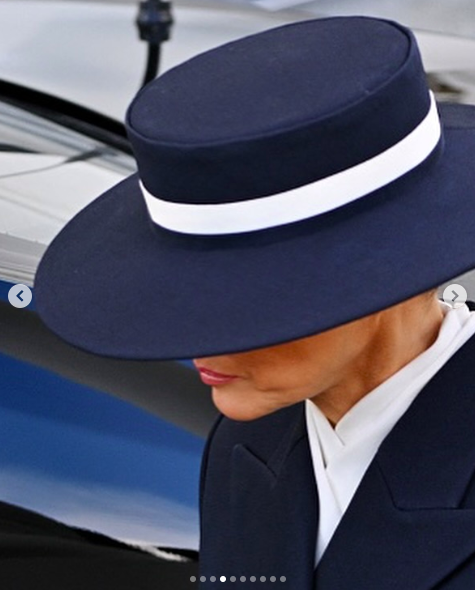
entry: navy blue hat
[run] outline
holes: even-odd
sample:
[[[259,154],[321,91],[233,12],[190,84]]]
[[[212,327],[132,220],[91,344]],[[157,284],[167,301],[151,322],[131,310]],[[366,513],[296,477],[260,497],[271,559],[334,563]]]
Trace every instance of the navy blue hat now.
[[[138,94],[128,110],[127,126],[140,171],[107,192],[79,213],[54,240],[39,266],[35,286],[38,311],[48,326],[68,342],[93,352],[114,357],[149,359],[188,358],[243,351],[312,335],[378,311],[427,290],[475,266],[475,106],[437,105],[429,92],[415,39],[409,30],[393,22],[369,18],[353,17],[303,21],[241,39],[196,57],[159,77]],[[454,236],[447,248],[445,236]]]

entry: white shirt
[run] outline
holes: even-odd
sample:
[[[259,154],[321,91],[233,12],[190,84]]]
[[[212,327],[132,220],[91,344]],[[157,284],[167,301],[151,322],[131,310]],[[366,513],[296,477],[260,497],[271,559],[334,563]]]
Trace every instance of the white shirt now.
[[[445,316],[437,339],[432,346],[366,395],[345,414],[334,429],[313,401],[306,400],[306,420],[315,477],[317,483],[320,509],[316,551],[316,565],[320,560],[379,446],[425,385],[460,347],[475,333],[475,312],[470,312],[466,305],[454,309],[441,301]]]

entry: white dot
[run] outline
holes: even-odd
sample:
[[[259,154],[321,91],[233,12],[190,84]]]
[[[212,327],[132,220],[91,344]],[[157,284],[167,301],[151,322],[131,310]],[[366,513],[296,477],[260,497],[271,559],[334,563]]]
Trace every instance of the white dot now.
[[[265,576],[261,576],[260,579],[261,582],[265,582],[266,581],[266,577]]]
[[[231,582],[235,582],[236,581],[236,577],[235,576],[231,576],[230,579]]]
[[[221,576],[220,579],[221,582],[225,582],[226,581],[226,577],[225,576]]]
[[[276,581],[276,577],[275,576],[271,576],[270,579],[271,582],[275,582]]]
[[[240,579],[241,582],[245,582],[246,581],[246,577],[245,576],[241,576]]]
[[[201,582],[205,582],[206,581],[206,577],[205,576],[201,576],[200,579]]]
[[[216,577],[215,576],[211,576],[210,579],[211,582],[215,582],[216,581]]]
[[[191,582],[196,582],[196,578],[195,576],[191,576],[190,579]]]
[[[251,576],[250,579],[251,582],[255,582],[256,581],[256,577],[255,576]]]
[[[285,576],[281,576],[280,579],[281,582],[285,582],[286,581],[286,577]]]

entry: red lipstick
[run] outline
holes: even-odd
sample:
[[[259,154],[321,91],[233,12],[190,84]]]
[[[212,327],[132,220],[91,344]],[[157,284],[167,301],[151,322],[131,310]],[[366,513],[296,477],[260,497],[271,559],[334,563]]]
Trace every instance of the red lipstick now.
[[[211,386],[217,386],[227,384],[238,378],[237,376],[219,373],[211,370],[207,368],[196,365],[198,370],[201,378],[204,383]]]

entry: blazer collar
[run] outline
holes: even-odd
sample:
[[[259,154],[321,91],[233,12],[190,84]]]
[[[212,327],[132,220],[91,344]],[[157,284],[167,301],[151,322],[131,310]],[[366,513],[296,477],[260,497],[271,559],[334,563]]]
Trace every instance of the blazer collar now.
[[[377,455],[377,461],[386,479],[396,506],[404,510],[416,509],[457,508],[460,504],[472,476],[475,463],[475,446],[474,442],[475,428],[475,337],[472,337],[442,368],[424,388],[406,413],[383,443]]]
[[[232,514],[231,526],[240,532],[238,540],[239,547],[228,549],[239,555],[236,565],[245,564],[245,570],[235,570],[234,575],[255,575],[259,581],[261,574],[267,578],[284,576],[291,588],[307,589],[312,588],[317,524],[318,500],[305,424],[304,404],[298,404],[264,420],[258,427],[263,435],[251,443],[235,445],[232,458],[231,500]]]
[[[433,587],[475,552],[475,510],[464,508],[464,499],[472,479],[475,463],[474,435],[475,431],[475,368],[474,364],[475,338],[472,338],[457,352],[426,386],[380,447],[325,553],[316,572],[315,579],[317,590],[347,590],[381,588],[388,590],[427,590]]]

